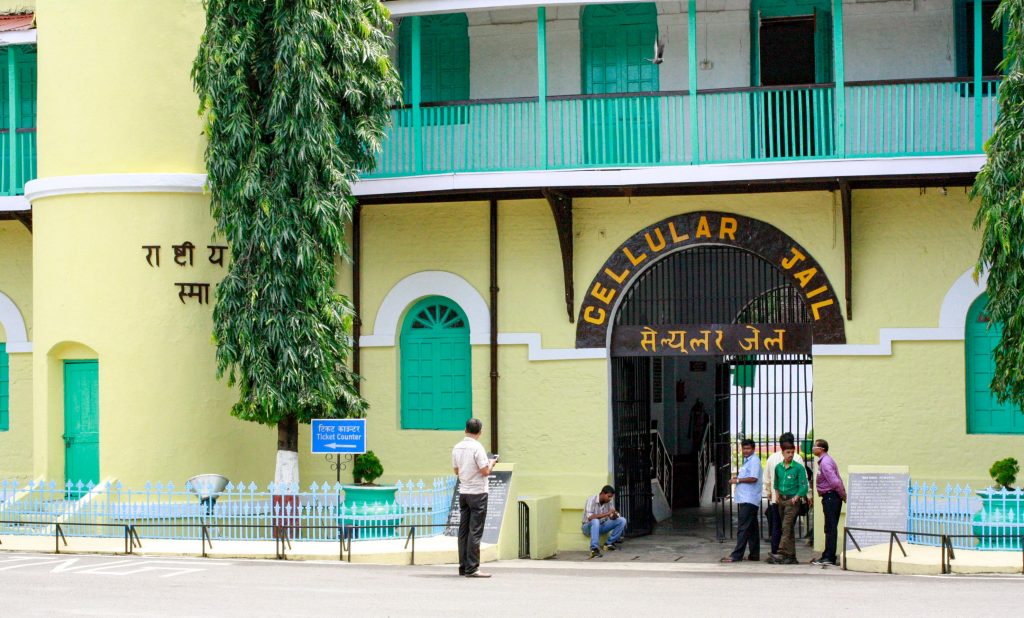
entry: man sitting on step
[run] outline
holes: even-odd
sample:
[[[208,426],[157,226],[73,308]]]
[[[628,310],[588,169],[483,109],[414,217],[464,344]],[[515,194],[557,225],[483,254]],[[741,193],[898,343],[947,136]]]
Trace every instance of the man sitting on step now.
[[[619,543],[626,529],[626,519],[617,512],[614,506],[615,489],[611,485],[606,485],[601,489],[600,493],[589,498],[586,503],[583,515],[582,533],[590,537],[590,558],[601,557],[600,536],[605,533],[609,533],[606,543],[605,550],[614,550],[619,548]]]

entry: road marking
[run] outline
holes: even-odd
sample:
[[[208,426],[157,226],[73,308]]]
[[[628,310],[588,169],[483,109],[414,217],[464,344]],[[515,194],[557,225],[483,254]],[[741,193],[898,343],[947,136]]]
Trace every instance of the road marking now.
[[[110,559],[101,559],[97,562],[82,557],[66,558],[32,556],[0,559],[0,571],[4,571],[36,567],[44,567],[50,573],[70,573],[124,576],[150,572],[167,571],[158,577],[165,578],[205,571],[209,566],[228,566],[231,562],[217,562],[203,563],[203,567],[196,568],[194,562],[184,561],[137,560],[132,558]]]

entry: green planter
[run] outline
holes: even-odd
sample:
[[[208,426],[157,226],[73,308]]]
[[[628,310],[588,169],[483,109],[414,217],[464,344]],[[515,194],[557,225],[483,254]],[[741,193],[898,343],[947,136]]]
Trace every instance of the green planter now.
[[[347,485],[343,487],[345,493],[343,502],[339,512],[338,523],[345,537],[351,539],[376,539],[397,538],[395,526],[400,524],[403,518],[403,509],[397,502],[396,495],[398,488],[394,486],[369,486]],[[365,526],[375,526],[370,529]]]
[[[979,539],[978,549],[995,550],[1021,550],[1021,535],[1024,535],[1024,522],[1021,517],[1024,512],[1024,493],[1020,490],[999,490],[990,489],[977,491],[982,503],[982,510],[973,517],[973,532]],[[1012,538],[987,538],[983,535],[1008,535]]]

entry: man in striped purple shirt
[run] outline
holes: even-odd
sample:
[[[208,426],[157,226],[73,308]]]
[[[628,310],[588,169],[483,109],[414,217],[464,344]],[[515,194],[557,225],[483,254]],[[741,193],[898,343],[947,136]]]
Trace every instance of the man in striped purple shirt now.
[[[823,439],[816,439],[813,448],[813,453],[818,459],[818,469],[816,483],[817,492],[820,498],[824,517],[825,541],[825,550],[817,560],[812,560],[811,564],[836,566],[838,525],[842,507],[842,503],[846,501],[846,491],[836,463],[828,452],[829,448],[828,442]]]

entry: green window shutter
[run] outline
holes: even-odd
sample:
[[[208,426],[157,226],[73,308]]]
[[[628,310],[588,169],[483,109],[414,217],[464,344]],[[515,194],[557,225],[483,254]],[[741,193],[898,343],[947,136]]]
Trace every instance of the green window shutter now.
[[[468,320],[460,307],[448,298],[434,296],[420,300],[409,311],[403,325],[400,339],[401,427],[407,429],[461,430],[472,415],[472,389],[470,333]]]
[[[468,31],[468,17],[463,13],[427,16],[421,17],[421,101],[428,102],[469,100],[470,94],[470,47]],[[404,90],[408,93],[412,85],[411,66],[411,28],[407,20],[403,20],[399,30],[399,71]],[[407,93],[405,98],[407,103],[412,99]]]
[[[971,434],[1024,434],[1024,412],[1008,402],[1003,404],[998,402],[990,387],[995,368],[992,353],[1002,334],[1002,326],[989,322],[984,312],[989,298],[984,293],[970,306],[965,327],[965,349],[967,432]]]
[[[7,431],[9,428],[9,362],[5,343],[0,343],[0,431]]]
[[[973,0],[955,0],[953,4],[955,48],[955,72],[957,77],[968,77],[973,75],[973,67],[974,55]],[[1004,33],[1006,30],[1005,23],[996,28],[991,27],[991,21],[999,2],[986,1],[982,3],[982,69],[984,75],[998,75],[997,67],[1003,56]]]

